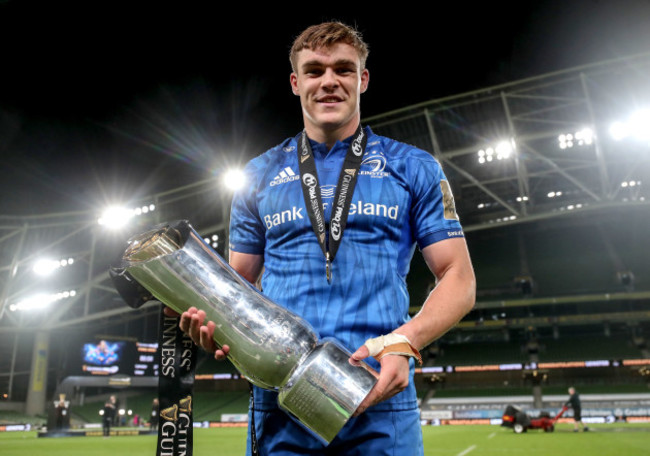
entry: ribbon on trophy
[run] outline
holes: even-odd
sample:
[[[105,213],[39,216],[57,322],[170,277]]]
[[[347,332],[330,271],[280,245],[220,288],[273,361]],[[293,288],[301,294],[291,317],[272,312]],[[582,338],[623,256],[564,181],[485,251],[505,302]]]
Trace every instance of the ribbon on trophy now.
[[[179,327],[179,317],[170,317],[164,313],[164,307],[161,304],[158,348],[159,370],[158,393],[160,416],[156,452],[156,456],[193,456],[193,389],[197,352],[197,348],[191,339]],[[138,308],[148,301],[159,302],[124,270],[119,268],[111,268],[110,275],[114,286],[127,304],[133,308]]]
[[[159,344],[160,358],[159,390],[160,412],[160,421],[158,431],[157,456],[192,455],[193,439],[192,391],[194,380],[194,368],[196,364],[196,346],[191,339],[179,327],[179,318],[166,316],[161,310],[161,340]]]

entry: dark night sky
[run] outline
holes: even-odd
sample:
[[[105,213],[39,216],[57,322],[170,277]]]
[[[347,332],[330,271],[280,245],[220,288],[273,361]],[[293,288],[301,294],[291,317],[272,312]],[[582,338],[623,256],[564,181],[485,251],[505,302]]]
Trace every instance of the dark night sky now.
[[[2,177],[0,214],[30,214],[60,210],[86,210],[130,194],[142,195],[210,176],[210,170],[232,160],[249,158],[299,131],[301,124],[299,101],[290,92],[288,50],[293,37],[308,25],[333,18],[357,25],[370,45],[370,88],[361,100],[364,117],[420,102],[610,58],[650,51],[650,0],[526,1],[527,5],[508,6],[509,2],[428,2],[431,12],[421,11],[421,4],[400,3],[397,11],[375,6],[371,9],[329,4],[301,11],[297,3],[277,9],[258,9],[243,1],[227,13],[222,2],[40,2],[0,0],[0,173]]]

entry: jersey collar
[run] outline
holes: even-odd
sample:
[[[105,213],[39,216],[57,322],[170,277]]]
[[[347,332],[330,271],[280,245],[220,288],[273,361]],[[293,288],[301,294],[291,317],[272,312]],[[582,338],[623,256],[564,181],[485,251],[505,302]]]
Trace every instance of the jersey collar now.
[[[352,139],[354,135],[350,135],[350,136],[341,141],[337,141],[334,145],[331,150],[328,151],[325,143],[319,143],[311,139],[309,139],[310,144],[315,157],[318,158],[324,158],[335,155],[335,154],[346,153]],[[365,126],[364,130],[369,138],[374,134],[369,126]],[[295,138],[297,142],[299,135]]]

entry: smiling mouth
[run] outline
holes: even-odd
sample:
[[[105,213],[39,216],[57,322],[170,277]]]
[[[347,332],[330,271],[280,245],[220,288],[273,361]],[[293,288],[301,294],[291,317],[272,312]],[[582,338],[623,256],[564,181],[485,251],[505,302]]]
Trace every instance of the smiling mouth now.
[[[342,101],[342,99],[338,97],[324,97],[317,100],[320,103],[337,103]]]

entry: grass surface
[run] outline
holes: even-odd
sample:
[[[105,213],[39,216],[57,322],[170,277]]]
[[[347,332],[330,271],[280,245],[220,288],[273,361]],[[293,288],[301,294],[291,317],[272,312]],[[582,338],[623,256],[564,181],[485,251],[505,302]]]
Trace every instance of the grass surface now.
[[[595,425],[589,433],[572,433],[572,424],[559,424],[554,434],[533,430],[518,435],[505,428],[488,425],[424,427],[425,455],[454,456],[569,456],[592,455],[605,456],[647,456],[650,446],[650,424],[633,424]],[[91,437],[37,438],[35,432],[0,432],[0,455],[5,456],[87,456],[138,456],[155,454],[155,436]],[[217,428],[213,429],[196,429],[194,436],[194,455],[241,456],[245,450],[246,428]]]

